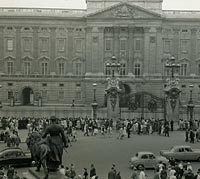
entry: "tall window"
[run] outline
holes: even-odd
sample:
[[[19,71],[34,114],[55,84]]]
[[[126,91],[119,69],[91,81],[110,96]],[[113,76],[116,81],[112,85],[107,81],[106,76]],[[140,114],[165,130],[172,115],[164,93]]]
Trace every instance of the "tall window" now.
[[[198,64],[198,73],[197,71],[199,77],[200,75],[200,64]]]
[[[76,39],[75,44],[75,48],[76,52],[81,52],[82,50],[82,40],[80,39]]]
[[[187,74],[187,64],[181,64],[180,71],[180,75],[182,76],[186,76]]]
[[[122,76],[126,75],[126,64],[124,63],[122,63],[120,69],[120,75]]]
[[[189,49],[188,45],[188,43],[189,45],[188,40],[181,40],[181,51],[184,52],[188,52],[188,47]]]
[[[8,39],[7,42],[7,50],[9,51],[13,51],[14,46],[13,45],[13,39]]]
[[[29,38],[24,38],[23,43],[24,52],[25,51],[30,51],[31,49],[31,39]]]
[[[141,64],[140,63],[136,63],[134,66],[134,75],[137,77],[141,76]]]
[[[125,51],[127,48],[126,49],[127,44],[127,40],[125,39],[121,39],[120,42],[120,49],[121,51]]]
[[[111,67],[107,67],[105,64],[105,75],[109,76],[110,74],[111,76]]]
[[[81,96],[82,98],[81,94],[81,90],[77,89],[79,90],[76,90],[75,97],[76,100],[81,100]]]
[[[58,39],[58,47],[57,47],[59,52],[63,52],[65,49],[65,39]]]
[[[170,40],[165,40],[164,43],[164,52],[170,52]]]
[[[31,66],[30,62],[24,62],[24,73],[25,75],[29,75],[31,72]]]
[[[58,97],[60,101],[64,101],[64,91],[59,91]]]
[[[112,44],[111,43],[111,39],[106,39],[105,42],[105,50],[107,51],[111,51],[112,49],[111,48]]]
[[[141,49],[141,40],[140,39],[136,39],[135,44],[135,49],[136,51],[140,51]]]
[[[80,63],[75,63],[75,74],[79,76],[82,75],[82,64]]]
[[[58,74],[60,75],[64,75],[65,71],[65,64],[62,62],[58,64]]]
[[[41,67],[42,68],[41,71],[42,75],[47,75],[48,73],[48,63],[46,62],[42,62]]]
[[[41,48],[40,46],[41,51],[48,51],[48,38],[41,38]]]
[[[8,74],[13,74],[14,72],[14,62],[10,61],[8,62],[7,63],[7,70]]]
[[[42,98],[43,100],[47,100],[48,96],[47,90],[42,90]]]
[[[10,99],[14,96],[13,91],[8,91],[7,95],[7,99]]]

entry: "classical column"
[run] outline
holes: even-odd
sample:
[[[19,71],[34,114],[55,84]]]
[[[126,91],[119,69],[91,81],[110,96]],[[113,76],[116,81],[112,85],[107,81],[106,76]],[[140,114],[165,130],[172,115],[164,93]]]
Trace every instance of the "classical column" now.
[[[50,72],[56,72],[56,64],[55,60],[56,54],[55,56],[56,48],[56,27],[50,27]]]
[[[158,29],[157,27],[157,31],[156,46],[156,51],[157,51],[156,55],[157,53],[156,57],[155,72],[157,74],[162,75],[162,71],[163,69],[161,60],[162,58],[162,51],[163,47],[162,43],[163,45],[162,36],[162,29],[160,26]]]
[[[173,56],[176,57],[174,58],[178,60],[179,58],[179,39],[180,41],[179,36],[180,29],[173,29],[174,33],[174,40],[173,45],[174,43],[173,47],[174,51],[173,52]]]
[[[93,66],[92,62],[93,64],[92,59],[92,27],[87,27],[86,30],[86,74],[91,74],[92,72],[92,67]]]
[[[73,64],[72,60],[74,52],[74,41],[73,32],[74,28],[69,27],[68,29],[67,27],[68,35],[68,46],[67,44],[68,48],[68,58],[70,59],[70,63],[69,61],[67,71],[69,73],[73,73]]]
[[[39,39],[38,35],[39,31],[39,26],[34,26],[32,27],[33,31],[33,59],[34,57],[33,66],[33,72],[35,73],[39,73],[39,65],[38,61],[39,55]]]
[[[191,47],[190,51],[191,57],[191,61],[190,74],[195,74],[196,70],[196,65],[195,61],[197,57],[197,29],[193,29],[195,28],[191,29]]]
[[[15,52],[16,56],[16,73],[17,73],[21,74],[22,72],[22,61],[21,57],[22,59],[21,54],[21,26],[15,26],[16,32],[16,54]]]
[[[128,32],[128,65],[127,63],[128,67],[128,75],[133,75],[133,68],[134,52],[134,39],[133,37],[134,27],[129,27]]]
[[[99,55],[99,60],[98,73],[99,73],[103,74],[104,72],[104,27],[100,27],[98,28],[99,34],[99,49],[98,47]]]
[[[149,75],[149,50],[150,36],[149,32],[150,28],[148,27],[144,27],[144,63],[143,67],[144,71],[143,74],[145,75]]]
[[[3,72],[4,68],[3,69],[4,65],[3,63],[4,55],[4,36],[3,31],[4,33],[4,27],[2,26],[0,26],[0,72]]]

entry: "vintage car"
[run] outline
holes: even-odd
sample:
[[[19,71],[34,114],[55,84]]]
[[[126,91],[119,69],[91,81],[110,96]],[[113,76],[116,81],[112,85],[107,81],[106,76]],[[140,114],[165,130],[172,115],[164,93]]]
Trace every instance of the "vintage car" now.
[[[168,159],[172,158],[177,161],[200,161],[200,149],[193,149],[189,146],[185,146],[184,145],[180,146],[174,146],[169,150],[162,150],[160,151],[160,155],[161,155],[167,158]]]
[[[21,148],[15,147],[10,148],[12,147],[8,148],[6,148],[1,151],[0,152],[0,166],[8,166],[10,165],[14,167],[29,166],[33,165],[32,164],[32,161],[30,152],[24,152]]]
[[[130,168],[131,168],[135,167],[140,168],[140,166],[144,167],[145,168],[150,168],[148,169],[152,168],[155,169],[156,165],[161,162],[166,165],[168,165],[168,161],[169,162],[165,157],[160,156],[156,156],[151,152],[139,152],[133,157],[132,157],[129,163],[130,164]]]

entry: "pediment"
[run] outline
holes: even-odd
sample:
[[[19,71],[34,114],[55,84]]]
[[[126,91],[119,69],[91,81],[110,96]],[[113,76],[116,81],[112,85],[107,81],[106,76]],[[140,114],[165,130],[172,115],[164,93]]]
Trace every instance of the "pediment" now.
[[[143,8],[135,5],[131,5],[127,3],[122,3],[115,5],[105,9],[101,10],[97,12],[93,13],[87,15],[87,18],[97,18],[110,19],[114,18],[118,19],[127,19],[125,18],[132,19],[145,19],[152,18],[157,19],[162,17],[161,14],[159,14],[157,13]]]

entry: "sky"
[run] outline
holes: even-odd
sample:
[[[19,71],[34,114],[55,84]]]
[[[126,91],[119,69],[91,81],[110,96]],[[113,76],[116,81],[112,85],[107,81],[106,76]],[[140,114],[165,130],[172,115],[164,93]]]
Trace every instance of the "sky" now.
[[[38,7],[45,8],[55,8],[78,9],[82,9],[86,8],[86,5],[85,0],[0,0],[0,7],[29,7],[40,8]],[[163,0],[163,9],[167,9],[171,10],[175,9],[176,10],[199,10],[200,12],[200,0]]]

